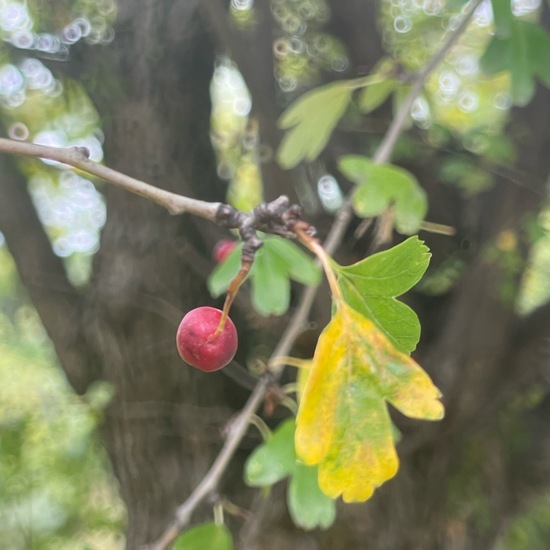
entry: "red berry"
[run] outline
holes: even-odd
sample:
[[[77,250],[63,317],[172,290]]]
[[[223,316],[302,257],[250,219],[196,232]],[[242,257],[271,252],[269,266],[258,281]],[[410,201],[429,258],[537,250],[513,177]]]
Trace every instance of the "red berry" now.
[[[236,241],[228,239],[223,239],[218,242],[215,246],[213,252],[213,257],[216,262],[219,263],[223,262],[231,253],[237,245]]]
[[[221,333],[213,338],[222,315],[222,310],[206,306],[190,310],[183,318],[178,328],[176,342],[178,351],[183,360],[192,366],[205,372],[217,371],[227,365],[233,358],[237,350],[238,340],[236,328],[232,321],[228,317]]]

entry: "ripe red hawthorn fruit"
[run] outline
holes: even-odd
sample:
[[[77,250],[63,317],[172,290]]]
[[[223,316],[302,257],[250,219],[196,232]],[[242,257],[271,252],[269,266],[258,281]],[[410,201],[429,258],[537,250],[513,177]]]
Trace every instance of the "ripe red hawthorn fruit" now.
[[[215,246],[213,250],[213,257],[216,262],[219,263],[223,262],[231,253],[237,245],[236,241],[228,239],[221,239]]]
[[[178,351],[183,360],[192,366],[204,372],[211,372],[219,370],[228,364],[233,358],[236,352],[238,344],[237,331],[229,316],[221,333],[214,337],[217,328],[223,311],[212,307],[204,306],[189,311],[183,318],[177,330],[176,342]]]

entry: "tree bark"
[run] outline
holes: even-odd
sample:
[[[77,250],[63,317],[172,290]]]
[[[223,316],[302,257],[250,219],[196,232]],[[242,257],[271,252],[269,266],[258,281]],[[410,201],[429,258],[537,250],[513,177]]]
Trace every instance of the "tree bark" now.
[[[108,217],[102,233],[100,250],[94,259],[94,277],[86,297],[87,339],[102,363],[102,378],[112,383],[116,393],[101,430],[128,510],[127,548],[135,549],[156,538],[167,523],[177,504],[191,491],[205,473],[221,440],[219,430],[231,415],[235,404],[240,405],[239,389],[222,374],[212,374],[206,381],[201,373],[185,366],[175,351],[175,331],[185,311],[211,301],[205,287],[205,275],[213,266],[206,252],[211,250],[219,231],[190,217],[172,218],[160,208],[120,190],[108,187],[104,188]],[[100,112],[107,116],[105,124],[105,161],[109,166],[175,192],[207,200],[224,200],[224,187],[216,176],[216,163],[209,139],[210,100],[209,89],[214,63],[213,45],[197,12],[197,2],[166,2],[120,1],[116,37],[107,56],[89,52],[98,74],[104,72],[105,86],[92,96]]]
[[[246,525],[230,520],[239,547],[247,550],[291,548],[329,550],[379,549],[470,550],[493,548],[511,519],[547,488],[550,472],[542,459],[549,446],[548,397],[533,405],[517,406],[517,400],[535,387],[547,394],[548,373],[543,368],[550,329],[548,305],[522,320],[495,291],[506,269],[485,254],[504,230],[516,234],[521,265],[515,277],[516,283],[524,269],[529,243],[522,241],[522,226],[528,214],[537,214],[549,170],[550,92],[541,89],[529,107],[515,112],[509,130],[510,136],[526,136],[517,125],[528,127],[528,140],[515,139],[519,154],[515,171],[530,181],[527,189],[502,176],[493,189],[461,205],[468,214],[478,251],[468,259],[467,271],[459,285],[443,298],[412,297],[428,330],[417,356],[444,392],[448,416],[442,423],[430,424],[395,418],[405,437],[399,447],[401,472],[364,505],[340,506],[337,522],[328,531],[305,533],[293,527],[285,508],[283,486],[276,487],[268,500],[244,487],[241,469],[250,443],[246,441],[219,490],[255,513]],[[2,158],[0,224],[25,285],[55,345],[62,366],[75,389],[82,393],[96,379],[111,382],[116,394],[106,413],[102,433],[128,512],[127,548],[134,549],[157,538],[178,506],[204,475],[223,440],[219,430],[246,399],[246,391],[221,372],[206,376],[183,365],[175,350],[175,330],[185,311],[210,302],[204,279],[213,266],[208,253],[222,231],[190,217],[173,218],[157,206],[112,187],[101,187],[109,212],[89,287],[80,295],[69,285],[60,260],[53,255],[22,182],[10,160]],[[272,103],[275,87],[271,70],[258,79],[254,69],[271,51],[269,26],[264,19],[257,56],[247,60],[249,34],[238,42],[218,6],[211,12],[197,0],[153,3],[142,0],[120,0],[115,40],[103,50],[81,51],[88,78],[101,79],[91,87],[93,99],[104,118],[105,160],[110,167],[167,189],[206,200],[224,200],[225,188],[217,177],[215,159],[209,139],[210,87],[216,45],[222,43],[238,57],[260,115],[265,138],[275,147],[280,137],[274,123],[280,109]],[[353,66],[372,66],[381,53],[370,2],[333,1],[333,31],[347,43]],[[245,308],[236,310],[241,339],[237,361],[244,364],[254,349],[274,343],[286,320],[262,321]],[[274,166],[264,172],[270,196],[281,190],[294,192],[283,172]],[[432,214],[437,214],[437,204],[456,204],[456,196],[431,182]],[[513,446],[509,418],[529,437],[525,446]],[[192,518],[198,520],[211,517],[208,502]],[[411,167],[420,174],[427,174],[424,166]]]

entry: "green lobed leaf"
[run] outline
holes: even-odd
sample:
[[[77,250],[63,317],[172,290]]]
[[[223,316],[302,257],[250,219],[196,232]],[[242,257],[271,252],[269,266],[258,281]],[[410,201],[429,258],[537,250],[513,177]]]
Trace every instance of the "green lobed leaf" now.
[[[321,87],[306,93],[291,105],[282,115],[279,120],[279,127],[287,130],[277,153],[277,159],[282,168],[291,169],[304,159],[310,161],[315,159],[327,143],[332,131],[348,106],[353,90],[348,81],[339,81]]]
[[[379,82],[375,82],[362,89],[359,95],[359,107],[361,111],[366,114],[370,113],[383,104],[396,87],[397,83],[394,79],[388,78]]]
[[[512,40],[510,72],[511,70],[511,95],[514,103],[521,106],[525,106],[533,97],[535,90],[535,83],[532,71],[528,40],[527,36],[528,32],[528,24],[521,21],[513,21],[511,38]]]
[[[295,470],[296,462],[296,457],[294,447],[295,422],[293,418],[285,421],[280,424],[267,441],[254,450],[247,460],[244,469],[244,477],[247,484],[253,486],[269,486],[283,479],[289,475]]]
[[[355,264],[348,266],[334,265],[338,278],[338,283],[345,301],[355,310],[374,322],[384,333],[398,350],[409,353],[415,349],[420,336],[420,324],[416,315],[408,306],[394,299],[406,292],[418,282],[428,267],[430,256],[428,248],[415,236],[388,250],[377,253]]]
[[[533,74],[537,75],[546,86],[550,87],[550,64],[549,60],[550,44],[550,35],[542,26],[529,22],[521,21],[520,24],[524,27],[525,36],[529,53],[529,58],[531,69]]]
[[[287,491],[287,503],[289,511],[295,525],[304,529],[327,528],[332,524],[335,518],[335,506],[334,501],[325,495],[319,488],[317,467],[307,466],[297,461],[294,444],[295,428],[295,419],[291,418],[282,422],[267,441],[256,449],[250,456],[245,465],[245,481],[248,485],[262,487],[269,486],[290,475]]]
[[[357,215],[364,217],[372,217],[380,215],[393,204],[396,229],[403,234],[412,234],[418,231],[427,211],[427,201],[425,192],[411,173],[397,166],[382,164],[376,164],[366,157],[358,155],[346,155],[339,160],[339,167],[346,177],[358,185],[353,195],[352,205]]]
[[[218,525],[214,522],[210,522],[191,528],[178,537],[173,546],[173,550],[233,550],[233,543],[231,534],[225,525]]]
[[[264,241],[264,246],[258,251],[249,275],[251,283],[251,298],[253,307],[262,315],[280,315],[285,313],[289,307],[290,297],[290,278],[306,285],[315,285],[319,283],[321,275],[320,270],[314,260],[295,244],[287,239],[274,236],[265,236]],[[234,276],[238,273],[240,266],[240,258],[242,251],[242,243],[240,243],[225,260],[214,269],[207,281],[209,292],[215,297],[219,296],[225,292]]]
[[[480,59],[480,68],[488,75],[496,74],[508,69],[511,65],[512,48],[512,44],[509,39],[505,39],[495,35],[490,41],[485,51]]]
[[[502,37],[506,37],[510,36],[512,26],[514,19],[511,7],[511,0],[491,0],[494,21],[497,35]]]
[[[316,285],[320,283],[321,277],[321,272],[317,264],[304,251],[291,241],[287,239],[277,238],[267,238],[264,243],[264,249],[268,250],[271,254],[279,258],[284,264],[291,279],[305,285]]]
[[[368,78],[364,80],[364,86],[359,95],[359,108],[364,113],[368,113],[374,110],[384,102],[394,90],[398,84],[393,76],[395,72],[395,60],[388,57],[384,57],[376,64]]]
[[[332,525],[336,516],[336,510],[335,501],[323,493],[319,487],[318,478],[318,468],[305,465],[301,463],[297,463],[287,491],[287,504],[290,515],[295,525],[303,529],[310,530],[319,527],[325,530]]]
[[[266,250],[264,246],[257,252],[251,272],[251,296],[253,307],[261,314],[265,316],[272,315],[281,315],[288,309],[290,301],[290,282],[288,276],[286,264],[277,257]]]
[[[513,18],[501,24],[506,31],[499,32],[492,38],[480,60],[481,69],[488,74],[494,74],[506,70],[510,71],[511,77],[511,95],[515,104],[522,106],[526,105],[532,98],[535,91],[535,76],[539,77],[545,85],[550,86],[550,63],[548,63],[548,51],[550,51],[550,35],[540,25],[515,18]]]

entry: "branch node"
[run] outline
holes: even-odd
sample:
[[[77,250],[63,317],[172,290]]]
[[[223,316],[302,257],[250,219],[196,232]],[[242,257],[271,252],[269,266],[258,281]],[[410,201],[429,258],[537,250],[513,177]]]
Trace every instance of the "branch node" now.
[[[240,215],[241,213],[229,204],[221,204],[218,209],[216,213],[216,222],[220,225],[229,229],[238,227]]]
[[[82,157],[83,159],[88,160],[90,159],[90,151],[88,148],[81,146],[77,146],[72,148],[72,149],[76,156]]]

